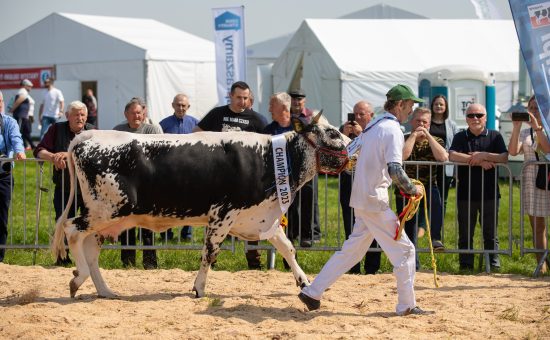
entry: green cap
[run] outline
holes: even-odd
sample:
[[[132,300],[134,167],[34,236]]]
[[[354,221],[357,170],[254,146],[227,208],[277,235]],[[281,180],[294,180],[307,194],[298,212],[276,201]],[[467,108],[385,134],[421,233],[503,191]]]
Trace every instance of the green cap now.
[[[406,85],[400,84],[398,84],[389,90],[386,95],[387,99],[390,100],[396,101],[401,100],[412,100],[417,103],[422,103],[425,101],[415,96],[411,88]]]

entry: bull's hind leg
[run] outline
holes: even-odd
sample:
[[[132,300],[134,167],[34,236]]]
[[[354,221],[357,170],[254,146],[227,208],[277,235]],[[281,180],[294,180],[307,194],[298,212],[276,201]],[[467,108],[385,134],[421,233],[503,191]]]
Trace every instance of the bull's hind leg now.
[[[295,257],[296,251],[289,239],[286,236],[282,228],[279,226],[277,231],[272,238],[269,239],[269,242],[272,243],[285,259],[290,266],[293,272],[296,282],[297,286],[303,287],[309,285],[309,281],[307,277],[301,268],[298,264]]]
[[[230,227],[216,225],[214,228],[212,221],[207,227],[204,246],[202,251],[201,264],[194,283],[193,290],[196,294],[196,298],[204,297],[205,293],[205,288],[208,271],[211,265],[215,261],[220,249],[220,245],[226,237]]]
[[[99,297],[110,298],[114,298],[117,296],[108,286],[104,280],[101,274],[99,269],[98,260],[103,240],[97,233],[89,234],[84,240],[83,245],[84,252],[86,259],[90,272],[91,277],[95,286]]]
[[[89,232],[77,230],[74,223],[76,218],[66,220],[64,229],[68,242],[71,253],[72,251],[76,266],[76,270],[73,271],[74,278],[71,280],[69,285],[70,289],[70,296],[74,298],[78,289],[90,275],[89,267],[85,255],[83,247],[84,240],[89,234]]]

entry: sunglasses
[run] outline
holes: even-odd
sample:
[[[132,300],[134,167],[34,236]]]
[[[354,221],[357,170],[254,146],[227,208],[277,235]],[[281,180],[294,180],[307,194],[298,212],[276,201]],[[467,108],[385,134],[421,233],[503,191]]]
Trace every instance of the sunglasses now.
[[[483,118],[486,115],[482,113],[469,113],[471,114],[467,114],[466,117],[470,119],[478,118],[479,119]]]

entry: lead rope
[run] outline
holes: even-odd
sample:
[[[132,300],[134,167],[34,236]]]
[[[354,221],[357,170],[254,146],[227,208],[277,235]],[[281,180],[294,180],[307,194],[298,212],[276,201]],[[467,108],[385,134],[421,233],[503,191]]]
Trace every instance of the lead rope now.
[[[401,236],[404,227],[406,222],[412,219],[416,214],[419,208],[420,202],[424,196],[413,196],[405,194],[401,190],[401,195],[408,200],[407,204],[399,215],[400,225],[396,230],[396,234],[393,240],[398,240]],[[424,210],[426,225],[427,228],[429,245],[431,257],[431,261],[434,277],[434,284],[436,288],[439,288],[437,277],[437,266],[432,244],[430,223],[428,213],[427,204],[427,200],[424,200]],[[416,185],[422,186],[424,193],[425,191],[424,185],[419,181],[415,179],[411,179],[412,183]]]

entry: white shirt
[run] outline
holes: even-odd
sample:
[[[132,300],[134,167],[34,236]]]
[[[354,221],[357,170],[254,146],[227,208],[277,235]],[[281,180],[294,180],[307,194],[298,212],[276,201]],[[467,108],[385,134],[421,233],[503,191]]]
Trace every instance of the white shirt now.
[[[404,137],[399,124],[395,116],[389,113],[385,112],[370,129],[360,135],[362,147],[359,153],[350,201],[350,206],[356,209],[373,212],[378,212],[386,210],[390,208],[389,201],[388,188],[391,184],[391,179],[388,173],[387,164],[391,162],[402,164],[402,152],[404,144]]]
[[[60,115],[60,102],[64,101],[63,95],[61,91],[55,87],[50,90],[45,92],[44,97],[42,103],[44,105],[43,112],[43,116],[58,118]]]

